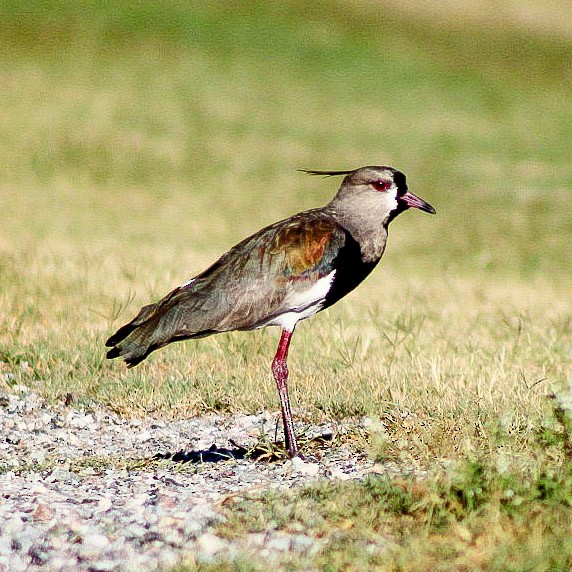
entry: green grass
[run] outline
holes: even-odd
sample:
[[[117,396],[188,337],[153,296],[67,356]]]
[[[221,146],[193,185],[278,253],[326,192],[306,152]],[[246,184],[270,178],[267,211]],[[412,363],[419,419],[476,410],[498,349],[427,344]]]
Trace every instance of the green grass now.
[[[141,307],[196,274],[237,241],[274,220],[329,201],[338,182],[307,177],[296,168],[350,168],[368,164],[392,164],[406,172],[411,189],[437,207],[438,217],[408,212],[392,224],[388,248],[379,268],[349,299],[298,327],[291,351],[292,397],[298,420],[373,417],[383,429],[371,435],[370,455],[431,471],[444,460],[462,463],[475,458],[489,475],[493,507],[498,484],[494,471],[498,454],[531,496],[538,462],[538,435],[554,433],[552,394],[569,375],[572,318],[571,261],[572,216],[570,38],[547,24],[527,30],[507,16],[467,22],[442,13],[437,20],[369,2],[201,3],[201,7],[148,0],[136,3],[112,2],[10,2],[0,7],[0,91],[3,103],[0,110],[0,388],[22,382],[53,401],[72,393],[76,403],[102,403],[125,415],[191,416],[208,411],[277,410],[277,396],[268,367],[278,339],[276,330],[223,335],[162,350],[135,371],[103,360],[103,340]],[[541,458],[553,473],[562,465],[562,452]],[[430,497],[450,494],[449,485],[427,484]],[[403,540],[403,558],[414,558]]]
[[[229,538],[243,538],[246,531],[257,533],[271,530],[293,534],[303,531],[323,544],[322,550],[313,557],[276,556],[278,569],[304,570],[309,568],[323,570],[569,570],[572,565],[571,521],[569,512],[572,507],[572,474],[569,467],[557,473],[543,473],[526,477],[512,473],[502,473],[476,462],[465,462],[454,470],[444,471],[423,482],[406,479],[398,480],[372,476],[359,483],[322,484],[284,494],[271,494],[243,499],[226,511],[228,519],[218,533]],[[263,566],[253,558],[249,570],[264,570]],[[241,569],[233,564],[229,569]]]

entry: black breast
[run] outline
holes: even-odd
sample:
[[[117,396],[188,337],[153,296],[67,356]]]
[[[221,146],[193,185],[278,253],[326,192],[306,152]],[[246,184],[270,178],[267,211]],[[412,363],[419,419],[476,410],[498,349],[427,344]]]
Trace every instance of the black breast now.
[[[369,274],[380,260],[378,259],[372,262],[363,262],[359,244],[347,230],[345,243],[333,261],[333,266],[336,272],[330,289],[327,295],[322,309],[326,308],[332,305],[358,286]]]

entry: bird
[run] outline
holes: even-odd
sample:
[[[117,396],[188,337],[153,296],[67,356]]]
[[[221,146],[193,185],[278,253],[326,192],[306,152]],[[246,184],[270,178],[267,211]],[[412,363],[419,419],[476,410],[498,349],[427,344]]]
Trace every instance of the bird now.
[[[405,174],[390,166],[366,166],[352,170],[300,170],[311,175],[329,177],[344,176],[339,189],[331,201],[325,206],[304,211],[266,227],[238,243],[204,271],[171,291],[157,302],[144,306],[130,322],[120,328],[106,342],[108,359],[123,358],[128,367],[136,366],[154,351],[176,341],[201,338],[222,332],[255,330],[269,326],[281,327],[281,334],[271,369],[278,391],[283,424],[285,449],[290,458],[300,456],[289,398],[287,357],[293,333],[297,323],[331,306],[354,289],[372,272],[384,253],[388,235],[388,226],[395,217],[412,207],[436,215],[431,205],[408,190]]]

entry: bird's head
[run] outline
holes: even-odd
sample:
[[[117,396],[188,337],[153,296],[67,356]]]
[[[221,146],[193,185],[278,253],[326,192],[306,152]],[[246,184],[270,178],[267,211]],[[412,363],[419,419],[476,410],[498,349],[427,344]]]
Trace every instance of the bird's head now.
[[[355,210],[371,209],[381,214],[385,225],[402,212],[410,208],[416,208],[432,214],[436,214],[435,210],[431,205],[408,190],[405,174],[391,167],[385,166],[367,166],[351,171],[315,171],[305,170],[308,174],[328,176],[345,175],[343,181],[337,194],[332,201],[332,205]]]

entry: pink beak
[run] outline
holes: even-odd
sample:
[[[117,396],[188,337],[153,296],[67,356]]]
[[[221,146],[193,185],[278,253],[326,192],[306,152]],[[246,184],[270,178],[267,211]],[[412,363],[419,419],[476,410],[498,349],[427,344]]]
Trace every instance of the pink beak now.
[[[409,191],[406,191],[405,194],[398,198],[406,204],[408,208],[416,208],[422,210],[431,214],[436,214],[436,210],[428,203],[422,199],[418,197]]]

